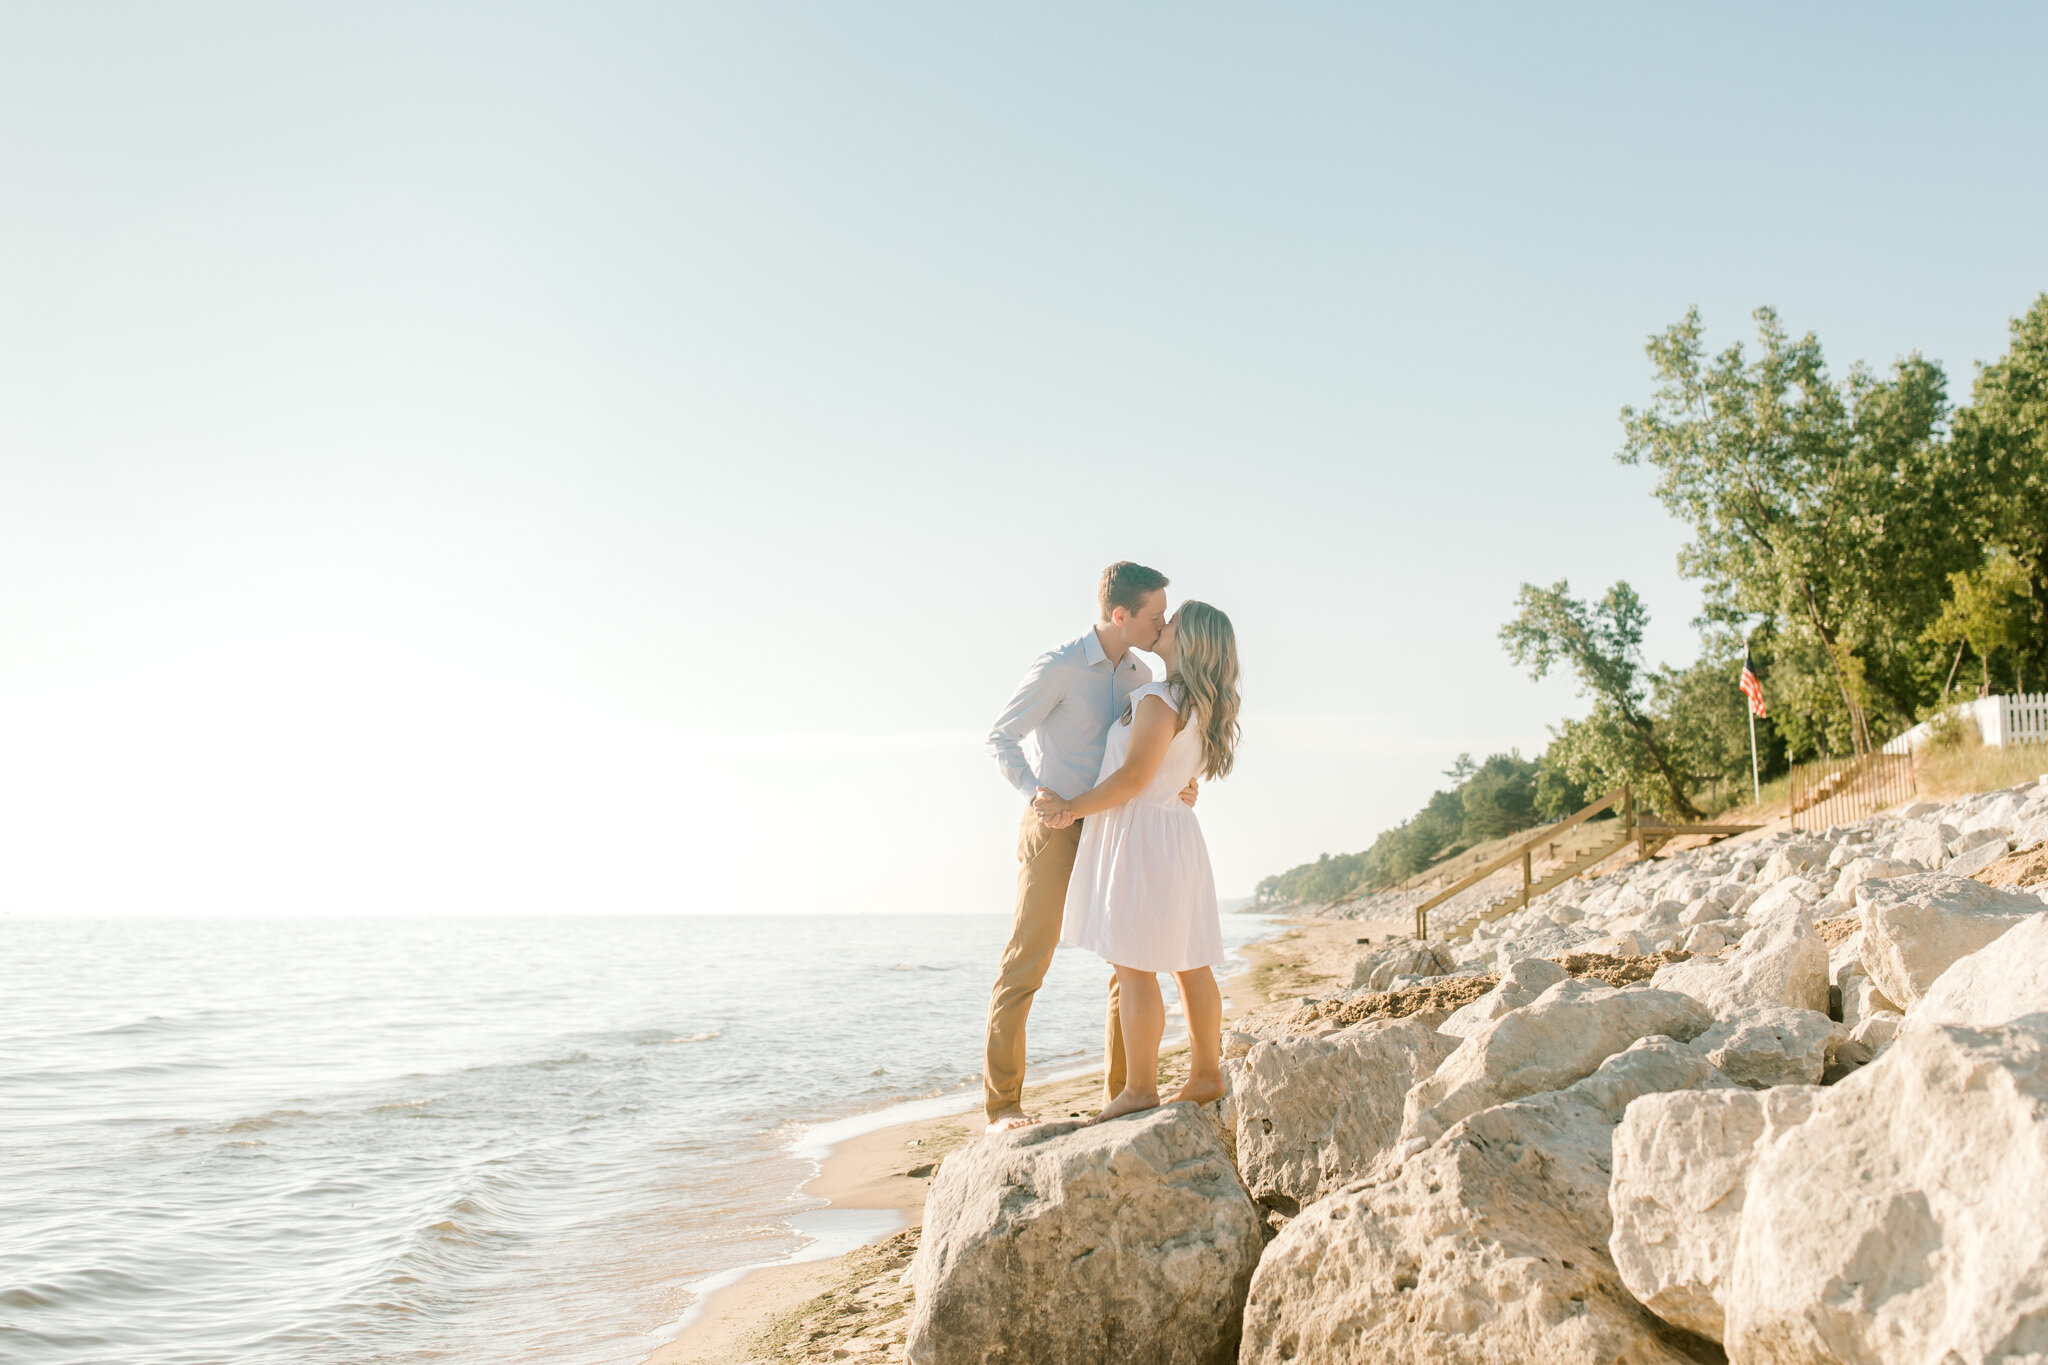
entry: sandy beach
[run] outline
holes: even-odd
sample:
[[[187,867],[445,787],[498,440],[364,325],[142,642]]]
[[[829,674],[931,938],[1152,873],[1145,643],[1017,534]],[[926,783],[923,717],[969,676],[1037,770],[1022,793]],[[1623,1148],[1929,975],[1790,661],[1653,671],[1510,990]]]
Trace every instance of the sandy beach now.
[[[763,1267],[711,1295],[686,1329],[646,1359],[646,1365],[783,1365],[793,1362],[830,1361],[861,1365],[900,1361],[912,1294],[901,1279],[915,1251],[930,1174],[948,1152],[979,1135],[982,1119],[977,1109],[883,1128],[837,1143],[802,1191],[839,1209],[892,1210],[906,1221],[901,1231],[836,1258]],[[1360,940],[1409,931],[1405,917],[1380,921],[1291,920],[1280,934],[1244,948],[1250,967],[1225,980],[1226,1023],[1280,996],[1296,996],[1348,980]],[[1043,1117],[1080,1116],[1099,1108],[1101,1079],[1099,1071],[1027,1087],[1026,1106]],[[1184,1045],[1162,1056],[1162,1078],[1177,1073]]]

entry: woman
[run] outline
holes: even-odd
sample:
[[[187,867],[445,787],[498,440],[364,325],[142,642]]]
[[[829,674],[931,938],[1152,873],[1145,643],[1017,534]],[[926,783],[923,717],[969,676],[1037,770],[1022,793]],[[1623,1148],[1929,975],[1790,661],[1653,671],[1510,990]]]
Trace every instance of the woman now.
[[[1042,819],[1056,828],[1086,817],[1064,908],[1061,940],[1097,952],[1116,970],[1127,1077],[1123,1090],[1098,1115],[1097,1122],[1158,1106],[1157,1056],[1165,1025],[1158,972],[1174,974],[1190,1031],[1191,1074],[1172,1100],[1207,1103],[1221,1097],[1220,1048],[1221,997],[1212,970],[1223,962],[1220,920],[1210,862],[1196,816],[1178,797],[1191,778],[1228,775],[1239,733],[1238,659],[1230,620],[1206,603],[1189,600],[1167,624],[1154,648],[1167,665],[1167,679],[1137,688],[1122,719],[1112,726],[1098,784],[1068,801],[1041,787],[1033,804]]]

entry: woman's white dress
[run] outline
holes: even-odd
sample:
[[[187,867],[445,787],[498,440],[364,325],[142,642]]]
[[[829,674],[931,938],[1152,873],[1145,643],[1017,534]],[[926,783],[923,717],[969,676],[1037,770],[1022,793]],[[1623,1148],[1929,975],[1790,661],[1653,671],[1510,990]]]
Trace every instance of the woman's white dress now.
[[[1093,951],[1114,964],[1158,973],[1224,965],[1218,905],[1209,857],[1195,812],[1181,802],[1178,795],[1203,765],[1198,723],[1190,720],[1172,739],[1158,772],[1143,790],[1121,806],[1086,817],[1064,906],[1061,940]],[[1136,689],[1130,696],[1131,711],[1111,727],[1098,783],[1120,768],[1128,752],[1137,708],[1145,696],[1159,696],[1180,710],[1167,684],[1153,682]]]

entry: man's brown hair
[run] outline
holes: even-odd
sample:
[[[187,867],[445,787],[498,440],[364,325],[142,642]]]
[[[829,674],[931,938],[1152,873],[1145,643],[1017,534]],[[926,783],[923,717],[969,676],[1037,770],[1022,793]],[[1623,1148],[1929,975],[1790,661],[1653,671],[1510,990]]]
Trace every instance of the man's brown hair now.
[[[1154,569],[1129,561],[1120,561],[1103,570],[1098,590],[1101,620],[1110,621],[1114,608],[1121,607],[1134,614],[1148,595],[1169,586],[1168,578]]]

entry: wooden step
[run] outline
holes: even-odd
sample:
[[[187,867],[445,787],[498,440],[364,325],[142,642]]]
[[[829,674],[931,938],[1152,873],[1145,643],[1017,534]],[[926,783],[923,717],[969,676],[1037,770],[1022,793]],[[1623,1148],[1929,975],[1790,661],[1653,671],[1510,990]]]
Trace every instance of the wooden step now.
[[[1528,888],[1527,897],[1531,900],[1612,856],[1635,840],[1632,832],[1624,830],[1609,841],[1586,852],[1534,882]],[[1525,903],[1523,890],[1518,887],[1445,932],[1446,939],[1469,937],[1480,925],[1494,922],[1520,909]]]

